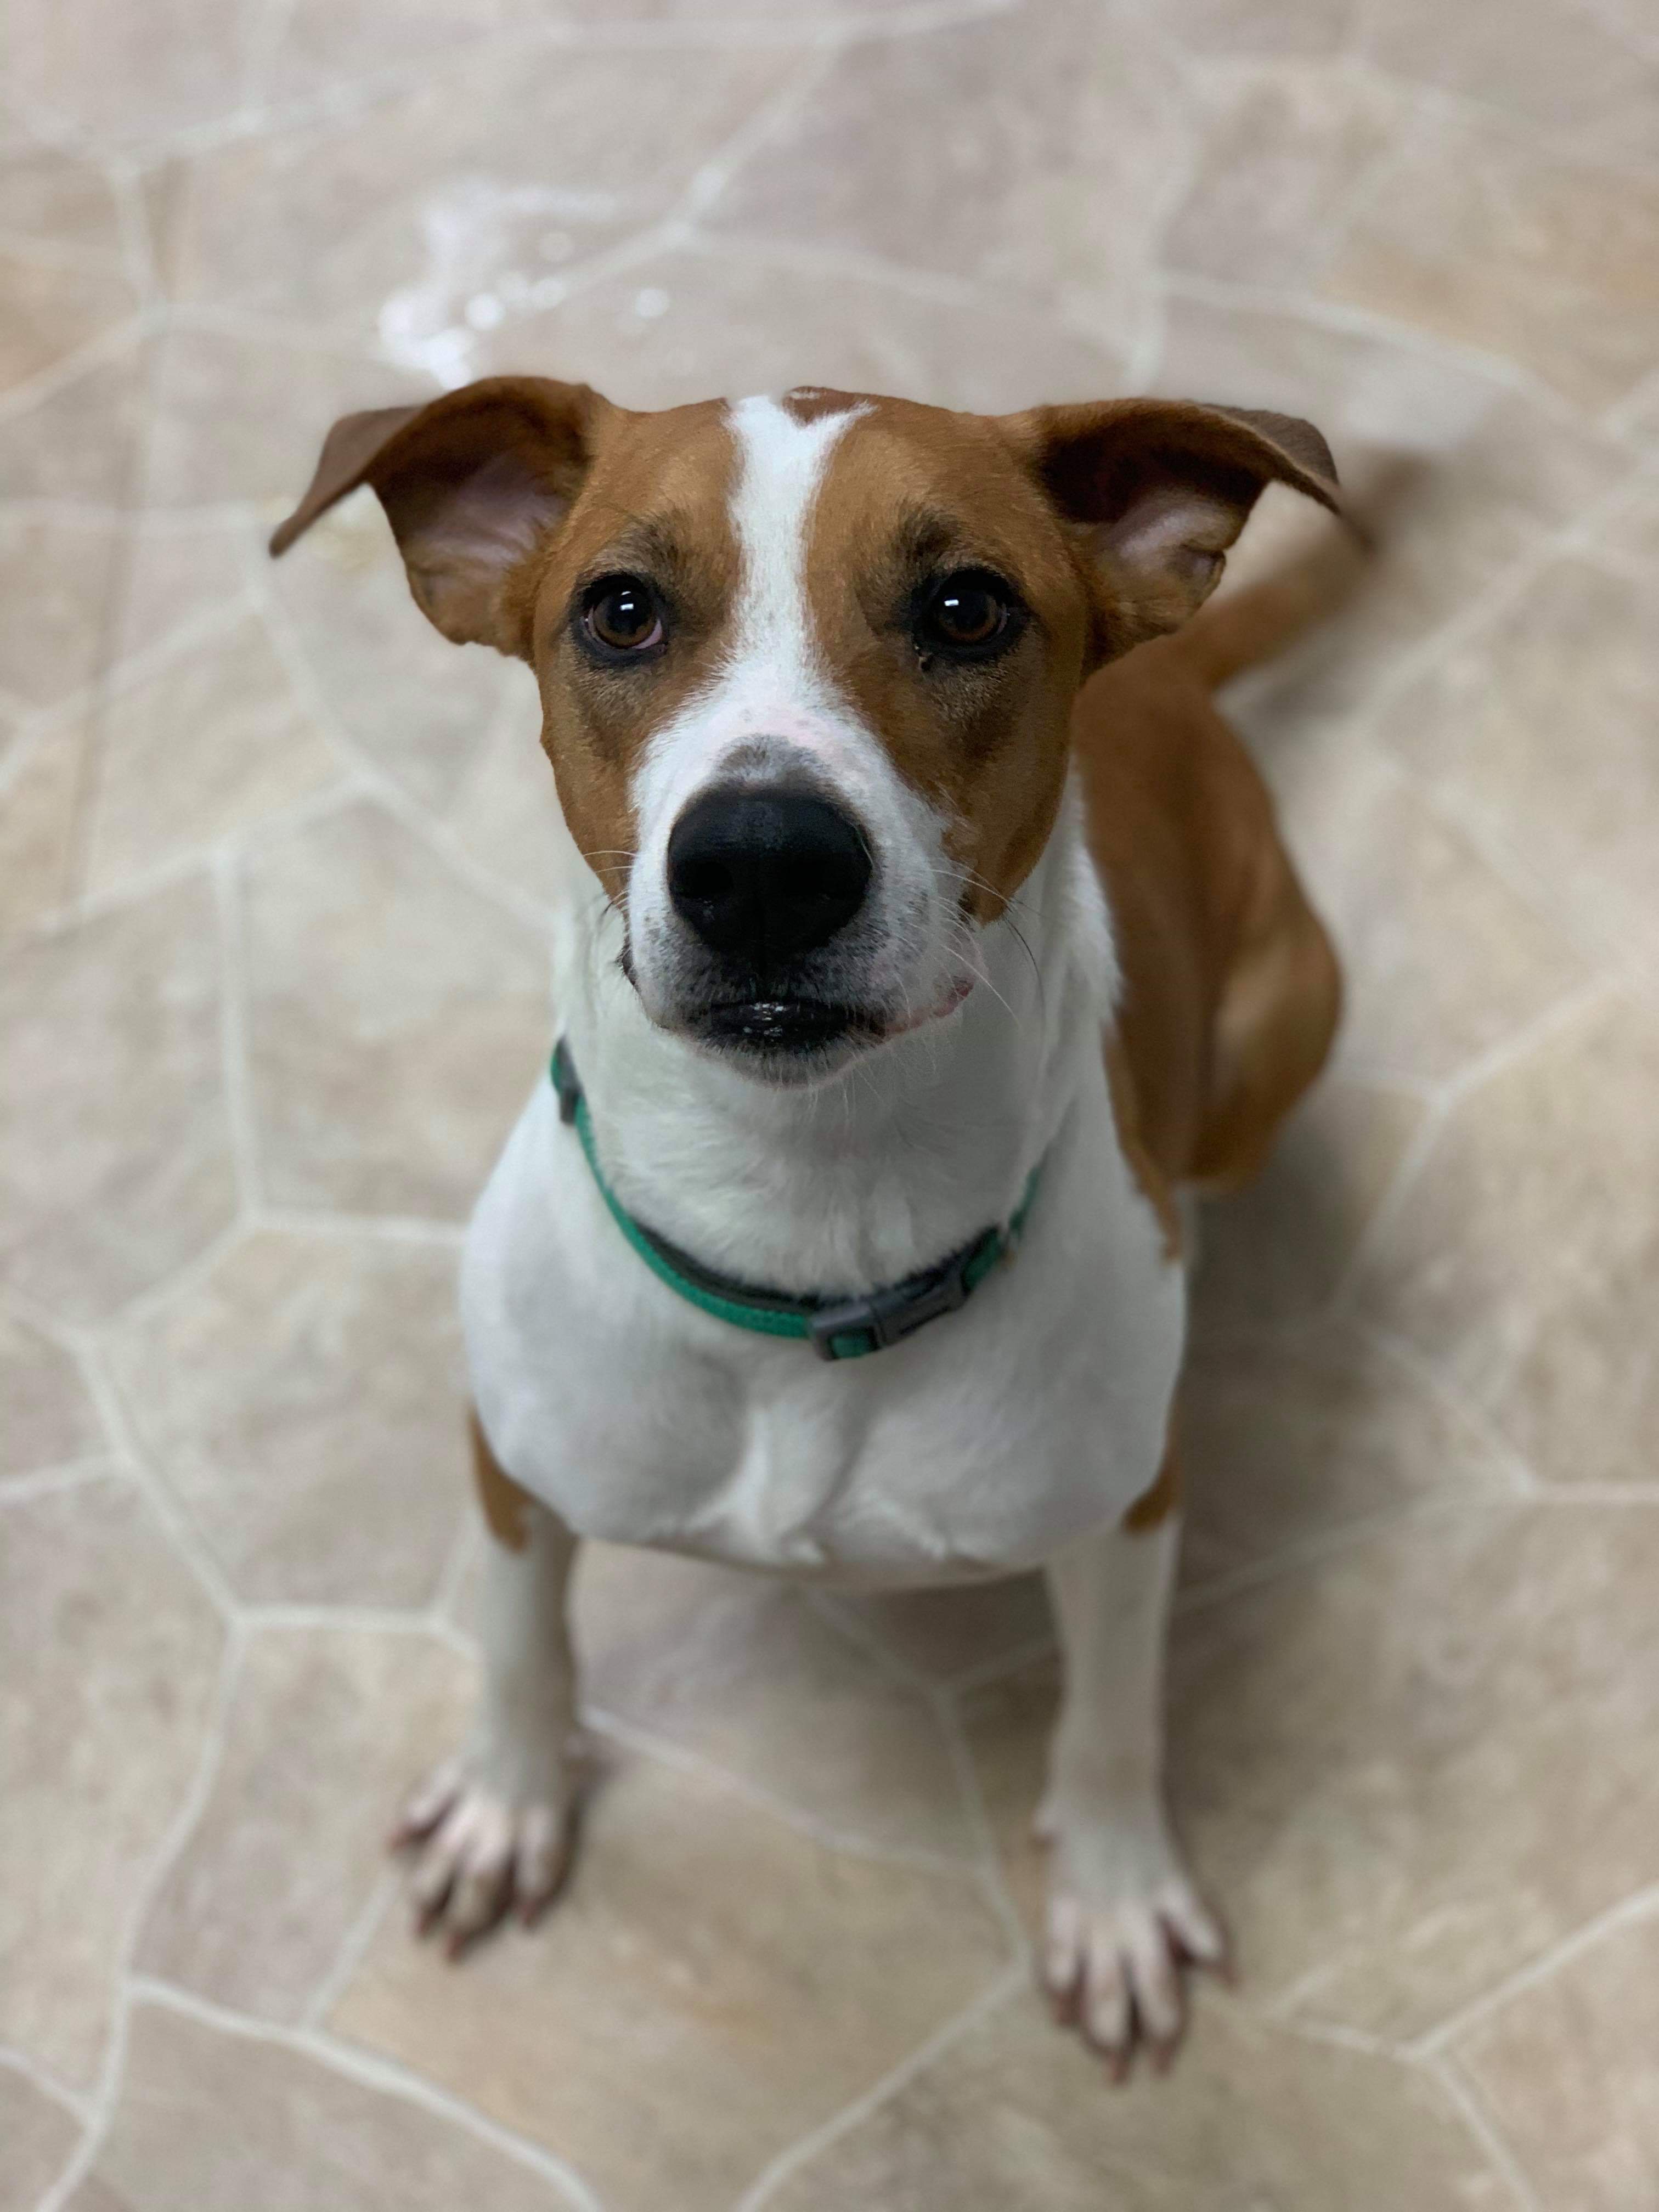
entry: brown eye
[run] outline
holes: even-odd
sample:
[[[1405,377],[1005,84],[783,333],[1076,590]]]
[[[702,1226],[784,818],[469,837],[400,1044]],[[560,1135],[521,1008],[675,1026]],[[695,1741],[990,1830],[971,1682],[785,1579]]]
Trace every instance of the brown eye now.
[[[915,643],[923,658],[941,653],[962,660],[989,658],[1012,642],[1018,627],[1019,605],[1009,587],[988,571],[963,570],[942,577],[928,592],[919,611],[915,625]]]
[[[583,599],[580,623],[581,635],[607,659],[634,657],[649,652],[666,641],[660,605],[652,587],[641,579],[623,575],[603,578],[590,586]]]

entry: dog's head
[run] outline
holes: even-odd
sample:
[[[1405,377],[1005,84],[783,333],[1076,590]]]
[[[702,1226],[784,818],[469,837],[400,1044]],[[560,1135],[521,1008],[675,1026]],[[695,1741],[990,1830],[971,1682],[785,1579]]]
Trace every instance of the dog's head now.
[[[1334,467],[1319,434],[1296,419],[1150,399],[1051,407],[994,418],[820,389],[644,414],[617,409],[586,387],[526,377],[489,379],[422,406],[352,416],[334,427],[306,498],[271,541],[279,553],[337,499],[368,483],[386,508],[417,602],[443,635],[525,658],[539,678],[547,749],[569,830],[624,921],[623,964],[649,1018],[769,1080],[811,1080],[864,1048],[951,1012],[974,984],[977,934],[1000,915],[1048,842],[1065,783],[1071,701],[1092,667],[1182,623],[1208,594],[1260,491],[1276,479],[1334,506]]]

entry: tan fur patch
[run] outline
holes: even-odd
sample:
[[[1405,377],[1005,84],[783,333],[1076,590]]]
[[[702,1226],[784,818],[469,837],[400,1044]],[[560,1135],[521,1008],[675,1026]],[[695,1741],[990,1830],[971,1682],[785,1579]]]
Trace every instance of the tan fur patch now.
[[[1171,1262],[1179,1258],[1182,1247],[1182,1224],[1172,1187],[1149,1148],[1142,1133],[1132,1068],[1120,1036],[1109,1029],[1103,1040],[1103,1055],[1112,1113],[1121,1147],[1134,1182],[1152,1206],[1163,1231],[1164,1259]]]
[[[779,404],[795,422],[805,424],[828,415],[843,413],[854,406],[871,404],[863,395],[850,394],[830,388],[805,386],[793,388],[783,394]]]
[[[736,455],[721,402],[647,414],[612,411],[570,517],[527,579],[531,650],[544,702],[544,742],[572,835],[614,899],[623,896],[637,838],[630,795],[633,775],[647,741],[711,676],[719,660],[738,587],[740,560],[728,510]],[[594,665],[570,634],[571,608],[586,586],[610,572],[642,576],[658,590],[667,609],[671,643],[660,659],[631,669]]]
[[[1065,785],[1069,707],[1083,671],[1091,616],[1063,525],[990,421],[891,399],[858,400],[868,410],[851,424],[836,447],[811,517],[806,561],[807,592],[820,652],[834,680],[882,741],[902,775],[945,817],[947,848],[963,872],[964,910],[982,924],[1001,914],[1046,845]],[[999,659],[967,665],[927,665],[917,652],[913,629],[920,592],[952,569],[984,567],[1006,578],[1030,611],[1023,635]]]
[[[1287,1110],[1319,1068],[1334,1031],[1340,995],[1334,958],[1279,839],[1268,794],[1242,744],[1217,711],[1200,676],[1181,659],[1179,638],[1149,645],[1097,672],[1080,693],[1073,720],[1073,749],[1083,781],[1087,836],[1114,921],[1123,981],[1116,1027],[1138,1141],[1169,1188],[1190,1182],[1226,1188],[1255,1171]]]
[[[1159,1525],[1180,1507],[1184,1491],[1177,1445],[1172,1433],[1159,1472],[1151,1486],[1130,1505],[1120,1525],[1132,1534],[1146,1533]]]
[[[526,1549],[529,1541],[529,1514],[533,1500],[500,1468],[475,1411],[469,1412],[469,1428],[476,1486],[487,1527],[494,1538],[507,1550],[517,1553]]]

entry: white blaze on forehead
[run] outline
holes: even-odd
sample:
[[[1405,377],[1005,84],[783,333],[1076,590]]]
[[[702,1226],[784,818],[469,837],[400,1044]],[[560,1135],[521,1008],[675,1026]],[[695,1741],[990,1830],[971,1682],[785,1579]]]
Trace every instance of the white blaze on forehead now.
[[[800,422],[776,399],[758,396],[731,404],[726,414],[738,461],[728,508],[739,555],[738,590],[724,654],[708,687],[693,695],[649,744],[634,780],[642,855],[665,842],[669,821],[696,789],[720,774],[723,759],[735,749],[764,740],[770,747],[809,751],[823,763],[845,757],[849,742],[870,750],[871,739],[858,732],[814,649],[806,585],[806,549],[814,505],[835,445],[863,405]]]
[[[727,413],[740,459],[731,511],[741,558],[740,598],[734,626],[733,656],[740,661],[756,659],[769,664],[781,684],[800,685],[818,672],[813,653],[805,574],[807,539],[814,504],[834,447],[854,420],[869,410],[861,405],[800,422],[774,398],[756,396],[733,404]]]

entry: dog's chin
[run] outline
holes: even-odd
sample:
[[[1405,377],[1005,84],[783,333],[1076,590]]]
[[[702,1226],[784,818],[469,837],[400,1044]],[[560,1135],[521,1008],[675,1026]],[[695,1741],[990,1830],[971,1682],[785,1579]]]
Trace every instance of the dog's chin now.
[[[836,1076],[857,1060],[954,1014],[971,989],[971,981],[964,980],[951,989],[942,1003],[918,1013],[803,998],[744,998],[710,1003],[668,1024],[697,1045],[758,1081],[778,1086],[806,1087]]]
[[[882,1040],[883,1030],[878,1018],[865,1008],[815,1000],[753,998],[718,1002],[700,1010],[684,1023],[684,1033],[705,1049],[754,1079],[774,1085],[800,1087],[827,1079]]]

